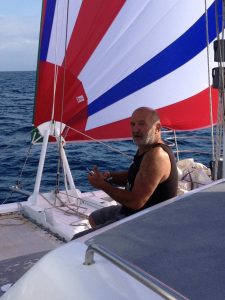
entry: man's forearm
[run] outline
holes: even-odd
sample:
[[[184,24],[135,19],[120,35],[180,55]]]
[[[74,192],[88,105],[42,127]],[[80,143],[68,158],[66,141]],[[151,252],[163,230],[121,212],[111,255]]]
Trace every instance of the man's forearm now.
[[[112,198],[119,203],[126,206],[126,207],[136,210],[138,210],[140,207],[136,205],[138,205],[137,201],[133,198],[132,192],[126,190],[111,186],[110,184],[106,183],[102,188],[103,191],[105,192]]]
[[[127,181],[128,171],[124,171],[120,172],[110,172],[110,176],[112,177],[112,181],[113,183],[121,186],[125,186]]]

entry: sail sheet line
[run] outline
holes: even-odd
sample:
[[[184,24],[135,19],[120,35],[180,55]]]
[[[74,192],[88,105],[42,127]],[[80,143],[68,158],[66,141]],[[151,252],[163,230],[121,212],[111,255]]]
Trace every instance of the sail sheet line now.
[[[39,193],[40,197],[42,197],[50,206],[49,208],[45,208],[45,212],[54,208],[58,210],[63,212],[65,214],[73,214],[83,218],[87,218],[89,217],[85,214],[81,212],[79,212],[79,209],[85,210],[86,208],[81,206],[81,204],[83,201],[83,199],[78,197],[74,197],[70,195],[67,194],[67,196],[75,198],[76,201],[77,199],[77,204],[73,203],[68,204],[68,202],[64,201],[56,194],[55,195],[55,203],[52,203],[43,193]],[[58,206],[56,203],[57,199],[60,203]],[[64,208],[62,206],[63,204]],[[61,195],[61,192],[60,193]]]
[[[65,97],[65,93],[66,69],[66,57],[67,59],[66,51],[68,39],[68,28],[69,8],[69,0],[67,0],[66,7],[66,21],[64,50],[65,54],[64,57],[64,65],[62,83],[62,95],[61,108],[60,123],[59,136],[58,141],[59,145],[58,149],[59,153],[58,159],[57,170],[58,178],[57,176],[56,187],[59,191],[60,181],[61,169],[61,165],[63,165],[64,177],[64,181],[66,189],[67,191],[67,179],[70,183],[70,184],[71,189],[73,184],[72,180],[71,175],[72,177],[70,170],[68,170],[69,174],[69,179],[64,164],[67,162],[63,162],[62,158],[63,154],[62,143],[63,145],[64,140],[64,138],[62,142],[62,133],[64,128],[63,123],[64,107]],[[63,10],[64,10],[65,10],[65,6],[64,4]],[[64,15],[64,11],[63,11],[63,15]]]
[[[109,145],[101,141],[94,138],[87,134],[69,126],[66,127],[71,130],[84,136],[90,140],[91,140],[100,144],[114,151],[115,152],[122,154],[124,156],[132,159],[134,157],[132,156],[131,156],[117,149],[116,148]]]
[[[53,85],[54,83],[53,94],[53,99],[52,108],[51,121],[53,121],[54,120],[55,110],[56,92],[57,85],[58,71],[58,67],[55,63],[54,65],[54,81]],[[56,38],[55,43],[55,47],[54,51],[55,55],[55,60],[57,56],[58,34],[58,31],[56,26],[55,40]],[[57,1],[56,8],[56,20],[58,20],[58,3]]]

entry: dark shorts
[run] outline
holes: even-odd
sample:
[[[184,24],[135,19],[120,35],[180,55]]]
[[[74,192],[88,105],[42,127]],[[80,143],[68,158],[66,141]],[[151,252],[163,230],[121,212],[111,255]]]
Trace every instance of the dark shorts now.
[[[115,205],[107,207],[95,211],[90,215],[94,221],[96,225],[97,226],[102,227],[100,226],[105,226],[126,217],[126,215],[121,212],[121,205]]]

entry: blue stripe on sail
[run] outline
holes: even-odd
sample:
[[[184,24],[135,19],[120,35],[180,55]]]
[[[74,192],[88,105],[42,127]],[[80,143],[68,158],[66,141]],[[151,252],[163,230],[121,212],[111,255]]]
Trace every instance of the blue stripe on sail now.
[[[48,52],[49,44],[51,33],[54,16],[56,1],[57,0],[48,0],[46,5],[46,9],[44,23],[42,34],[42,39],[40,56],[40,60],[45,61],[46,61]]]
[[[181,36],[170,45],[154,57],[121,81],[99,97],[92,102],[88,107],[88,114],[90,116],[103,109],[144,87],[150,84],[173,71],[181,66],[190,60],[203,50],[206,46],[205,18],[205,14],[200,17],[198,21]],[[208,23],[214,25],[209,27],[209,40],[210,42],[216,38],[216,33],[215,6],[214,2],[208,10]],[[218,14],[222,13],[221,0]],[[220,28],[221,24],[219,24]]]

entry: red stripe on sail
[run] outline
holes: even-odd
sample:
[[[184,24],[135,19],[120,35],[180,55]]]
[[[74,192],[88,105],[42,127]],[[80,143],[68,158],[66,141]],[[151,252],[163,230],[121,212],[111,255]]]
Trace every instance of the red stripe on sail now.
[[[169,128],[177,130],[192,130],[199,129],[211,126],[210,112],[209,91],[209,87],[201,92],[187,99],[171,105],[158,109],[159,114],[162,121],[163,126]],[[218,97],[218,91],[212,88],[212,103],[213,123],[214,125],[217,121]]]
[[[207,89],[194,96],[180,102],[158,109],[161,120],[163,127],[170,128],[176,130],[194,130],[203,128],[211,126],[210,114],[209,93],[209,89]],[[109,124],[90,130],[86,131],[85,134],[93,138],[98,140],[125,139],[131,137],[130,126],[130,118],[128,118],[123,120]],[[212,90],[212,95],[213,101],[212,105],[213,111],[213,123],[215,124],[217,120],[217,116],[218,94],[217,90]],[[69,130],[66,137],[67,140],[75,140],[84,141],[91,140],[85,136]],[[75,128],[71,121],[71,127]]]
[[[125,0],[121,0],[111,1],[99,0],[89,1],[85,0],[87,1],[83,1],[74,28],[67,50],[66,55],[66,68],[71,70],[75,74],[73,75],[77,77],[92,54],[110,26],[125,2]]]
[[[58,76],[55,99],[55,109],[52,120],[61,121],[70,127],[77,131],[70,130],[65,130],[66,140],[70,141],[77,140],[83,141],[89,139],[85,136],[76,132],[80,131],[93,138],[102,140],[106,139],[122,139],[130,137],[130,118],[102,126],[96,128],[85,132],[86,123],[88,115],[87,110],[87,98],[82,83],[69,71],[59,67],[58,70]],[[207,127],[211,125],[210,117],[209,88],[200,93],[183,101],[158,109],[163,127],[165,127],[177,130],[192,130]],[[34,124],[36,127],[41,124],[51,120],[52,115],[54,84],[53,80],[54,76],[55,68],[53,64],[45,62],[40,62],[39,67],[39,72],[38,85]],[[213,123],[216,123],[217,117],[218,91],[213,89],[212,92]],[[65,75],[65,84],[63,79]],[[46,99],[53,99],[50,101]]]
[[[54,97],[54,77],[55,67],[52,63],[44,62],[40,61],[39,67],[38,88],[36,96],[36,100],[35,115],[34,123],[35,127],[41,124],[51,120],[60,121],[68,125],[70,124],[69,120],[75,120],[73,124],[77,130],[84,131],[85,129],[87,117],[87,99],[82,83],[70,72],[61,67],[58,67],[57,86],[56,85],[55,101],[53,101]],[[53,118],[52,115],[52,110],[54,106]]]
[[[117,140],[121,139],[130,138],[131,134],[130,133],[130,119],[126,119],[106,125],[98,127],[98,128],[84,132],[84,134],[72,130],[65,130],[65,134],[64,137],[65,137],[67,141],[92,141],[92,139],[101,140],[109,140],[113,139]],[[76,127],[72,126],[70,127],[74,128]],[[87,138],[90,137],[92,138]]]

